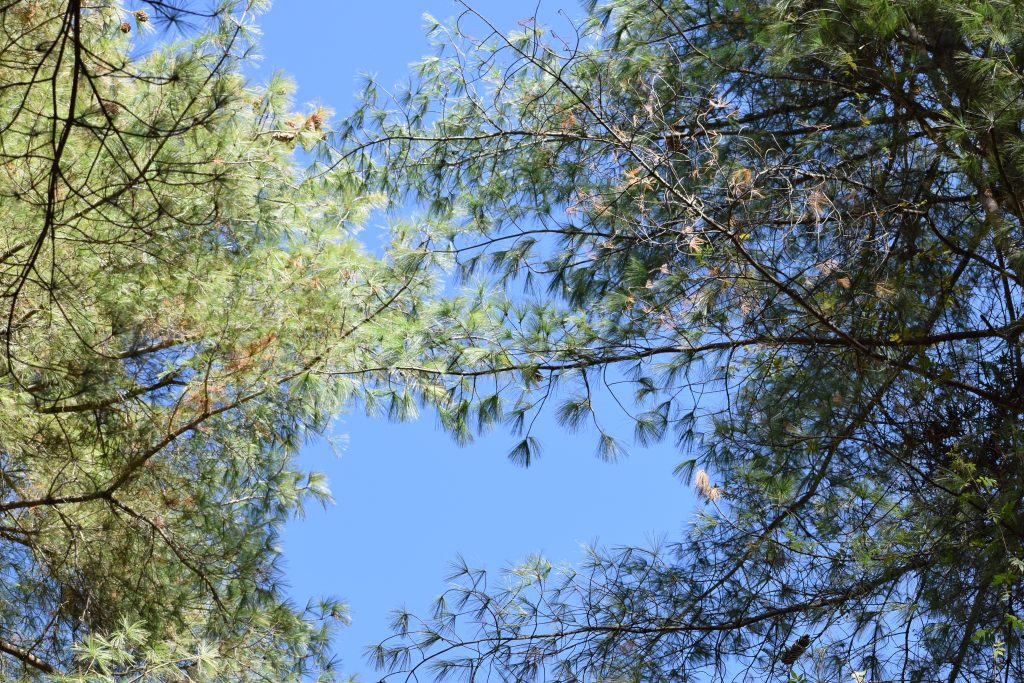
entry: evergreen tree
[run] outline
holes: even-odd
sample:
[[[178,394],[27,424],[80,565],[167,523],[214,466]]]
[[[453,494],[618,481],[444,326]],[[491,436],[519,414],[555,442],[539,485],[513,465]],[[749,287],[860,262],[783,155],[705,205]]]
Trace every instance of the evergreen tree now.
[[[679,466],[708,506],[685,537],[663,548],[596,552],[587,568],[558,573],[538,558],[520,568],[502,588],[466,567],[432,618],[398,615],[396,638],[376,649],[379,664],[392,673],[460,673],[469,680],[756,680],[789,675],[795,680],[915,681],[1024,679],[1021,641],[1024,562],[1024,370],[1021,359],[1024,192],[1024,5],[1010,0],[613,0],[591,4],[581,34],[567,39],[530,21],[504,35],[468,9],[454,29],[433,25],[440,52],[419,64],[411,88],[389,101],[374,84],[336,142],[373,190],[428,208],[417,237],[436,261],[454,260],[477,289],[448,305],[449,324],[437,330],[438,347],[410,371],[443,379],[454,398],[448,420],[463,434],[505,418],[523,435],[512,456],[525,464],[538,453],[529,425],[549,405],[570,428],[601,423],[594,398],[610,392],[633,417],[640,443],[673,435],[691,456]],[[599,453],[612,458],[622,449],[615,435],[600,431]]]
[[[375,201],[358,193],[344,169],[317,166],[304,173],[293,156],[296,147],[314,154],[326,135],[329,111],[290,112],[285,80],[254,88],[241,76],[241,66],[252,49],[252,20],[261,2],[139,2],[132,10],[105,1],[13,0],[0,6],[0,286],[2,301],[0,413],[0,675],[6,681],[52,676],[64,680],[307,680],[332,674],[328,642],[331,625],[344,620],[344,606],[329,599],[301,610],[287,602],[280,589],[278,531],[307,501],[330,498],[322,476],[298,470],[292,456],[355,394],[408,403],[385,372],[364,374],[358,384],[340,374],[403,354],[401,339],[416,297],[431,285],[411,259],[376,259],[360,251],[351,233]]]

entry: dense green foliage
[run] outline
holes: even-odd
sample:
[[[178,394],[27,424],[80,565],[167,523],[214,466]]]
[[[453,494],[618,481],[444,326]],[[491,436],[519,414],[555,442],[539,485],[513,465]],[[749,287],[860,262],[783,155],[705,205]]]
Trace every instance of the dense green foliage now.
[[[785,677],[838,681],[1020,680],[1024,675],[1021,641],[1024,562],[1024,372],[1020,344],[1024,246],[1024,4],[1011,0],[613,0],[593,5],[581,35],[569,40],[529,22],[506,36],[467,12],[456,28],[434,27],[440,53],[420,63],[411,90],[389,101],[374,86],[335,142],[373,190],[427,207],[427,217],[409,234],[438,259],[454,259],[478,289],[447,307],[448,320],[415,372],[443,378],[453,395],[450,423],[464,435],[504,418],[523,434],[512,456],[525,464],[538,452],[529,425],[549,405],[570,428],[602,423],[594,404],[611,393],[634,418],[638,442],[674,435],[687,451],[680,469],[709,505],[688,536],[662,549],[597,553],[588,568],[558,573],[537,559],[503,586],[467,569],[431,618],[399,617],[396,638],[378,648],[379,663],[394,674],[460,674],[470,679],[700,681]],[[623,449],[615,435],[600,432],[599,453],[611,458]]]
[[[297,470],[292,456],[358,390],[385,397],[392,391],[368,374],[358,386],[338,373],[380,362],[383,339],[405,326],[412,296],[428,285],[410,265],[374,259],[360,251],[350,232],[374,202],[353,189],[342,171],[302,173],[292,153],[298,144],[313,151],[325,136],[328,112],[289,113],[288,84],[278,80],[259,90],[246,84],[239,69],[250,50],[255,3],[141,3],[128,10],[108,2],[16,0],[0,6],[0,283],[3,323],[0,405],[0,679],[13,680],[52,673],[64,680],[307,680],[330,673],[329,631],[344,615],[343,606],[329,600],[298,610],[279,591],[277,531],[307,500],[330,497],[321,477]]]

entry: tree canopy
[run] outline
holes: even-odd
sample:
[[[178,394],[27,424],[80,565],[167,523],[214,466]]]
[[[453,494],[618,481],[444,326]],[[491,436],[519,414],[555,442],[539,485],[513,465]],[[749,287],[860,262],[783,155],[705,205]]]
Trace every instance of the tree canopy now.
[[[709,681],[787,676],[802,680],[908,681],[1017,680],[1024,677],[1021,631],[1024,518],[1021,331],[1024,198],[1024,7],[1011,0],[613,0],[587,3],[588,20],[570,37],[531,21],[505,34],[468,9],[454,26],[433,25],[439,53],[418,64],[410,88],[391,98],[371,82],[362,105],[333,139],[338,153],[355,164],[366,187],[425,210],[408,237],[438,263],[453,262],[474,288],[444,309],[448,321],[418,364],[403,371],[439,378],[451,391],[450,423],[463,435],[505,419],[523,436],[511,456],[527,464],[539,451],[529,427],[538,411],[553,410],[570,429],[602,422],[595,399],[610,393],[633,418],[637,442],[673,437],[682,446],[680,470],[708,505],[687,535],[663,548],[596,551],[588,567],[559,571],[537,558],[501,582],[465,567],[432,616],[397,615],[395,637],[376,649],[377,662],[391,675],[537,680]],[[617,435],[600,430],[599,454],[612,458],[624,449]]]
[[[368,256],[351,235],[376,199],[360,193],[344,170],[318,168],[314,159],[330,124],[327,110],[291,112],[289,83],[277,77],[264,87],[249,85],[240,70],[254,47],[252,22],[263,2],[143,2],[127,9],[114,2],[14,0],[0,5],[0,277],[2,323],[0,385],[0,675],[5,681],[53,676],[62,680],[307,680],[331,675],[330,628],[345,618],[343,605],[328,599],[301,609],[287,601],[280,587],[278,531],[306,502],[330,498],[322,477],[299,470],[292,458],[302,444],[358,393],[379,401],[396,392],[385,371],[347,379],[343,372],[378,364],[403,351],[400,340],[415,299],[432,284],[412,260]],[[307,151],[314,166],[304,170],[293,151]]]

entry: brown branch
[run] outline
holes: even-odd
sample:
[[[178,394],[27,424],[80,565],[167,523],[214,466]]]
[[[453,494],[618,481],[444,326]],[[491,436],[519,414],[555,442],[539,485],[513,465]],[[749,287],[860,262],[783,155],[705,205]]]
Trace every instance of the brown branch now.
[[[523,363],[501,367],[476,370],[439,369],[420,366],[405,366],[364,368],[359,370],[331,372],[327,374],[343,376],[364,374],[389,370],[399,370],[441,376],[464,377],[475,377],[521,371],[526,368],[554,372],[585,368],[597,365],[643,360],[659,355],[674,354],[697,354],[718,351],[733,350],[759,345],[774,347],[796,346],[811,347],[841,347],[864,353],[863,347],[876,347],[893,348],[926,346],[957,341],[977,340],[995,337],[1001,338],[1024,331],[1024,319],[1005,326],[981,330],[969,330],[895,339],[798,335],[784,336],[762,335],[693,346],[669,345],[653,347],[632,353],[609,355],[599,355],[581,360],[562,363]],[[875,357],[875,353],[866,353],[870,357]]]
[[[62,406],[50,406],[36,411],[43,414],[61,414],[85,412],[104,409],[158,389],[179,383],[177,379],[181,372],[180,368],[159,381],[149,385],[135,387],[122,395],[106,399]]]
[[[0,638],[0,651],[9,655],[32,667],[49,674],[55,674],[59,673],[57,668],[48,662],[40,658],[31,652],[8,641]]]
[[[964,626],[964,634],[958,646],[957,652],[952,663],[952,667],[948,679],[948,683],[954,683],[959,676],[968,649],[973,637],[973,631],[979,620],[983,606],[984,600],[992,581],[992,577],[986,577],[979,587]]]

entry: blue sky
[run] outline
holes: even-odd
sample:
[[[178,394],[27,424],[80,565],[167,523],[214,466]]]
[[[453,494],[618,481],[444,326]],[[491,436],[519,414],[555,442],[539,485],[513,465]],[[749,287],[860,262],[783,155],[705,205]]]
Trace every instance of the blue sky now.
[[[544,445],[543,457],[527,471],[513,465],[504,458],[514,439],[500,430],[460,448],[439,430],[431,414],[414,423],[398,425],[353,414],[340,416],[334,432],[348,438],[338,459],[323,442],[309,445],[302,454],[303,464],[328,474],[337,504],[326,510],[311,509],[306,517],[289,524],[283,538],[289,584],[297,602],[325,594],[344,598],[352,607],[353,625],[341,632],[337,645],[343,670],[369,682],[377,678],[364,658],[364,649],[388,635],[388,611],[403,606],[425,614],[432,599],[443,592],[449,563],[460,553],[470,564],[498,571],[539,551],[555,563],[574,563],[581,559],[581,543],[645,545],[653,538],[679,534],[694,504],[690,490],[671,475],[673,467],[685,457],[669,444],[651,449],[632,448],[632,457],[611,465],[595,458],[596,434],[567,434],[548,419],[535,432]],[[408,64],[431,51],[423,35],[424,11],[442,20],[457,15],[461,8],[450,0],[380,0],[376,2],[340,0],[280,0],[262,20],[264,61],[254,76],[263,80],[279,68],[298,82],[297,104],[319,102],[344,114],[358,88],[359,73],[373,73],[385,84],[404,79]],[[474,0],[473,6],[501,27],[510,29],[537,10],[537,0]],[[541,23],[559,22],[558,10],[578,18],[581,9],[571,0],[547,0],[538,6]],[[630,433],[624,423],[618,433]]]

